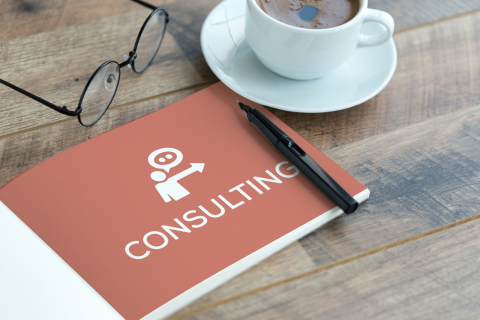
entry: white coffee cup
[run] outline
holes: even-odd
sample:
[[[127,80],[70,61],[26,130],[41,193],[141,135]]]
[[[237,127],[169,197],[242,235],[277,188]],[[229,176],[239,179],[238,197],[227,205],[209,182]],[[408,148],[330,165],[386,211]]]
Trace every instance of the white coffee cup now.
[[[360,6],[359,11],[353,19],[339,26],[325,29],[309,29],[292,26],[281,22],[270,16],[261,9],[255,0],[247,0],[245,35],[248,43],[260,61],[268,68],[274,72],[285,77],[298,80],[308,80],[322,77],[332,72],[350,58],[358,48],[381,45],[390,39],[394,30],[394,20],[387,12],[367,8],[368,0],[359,0]],[[367,35],[361,33],[362,24],[372,22],[382,24],[385,28],[383,33],[375,35]]]

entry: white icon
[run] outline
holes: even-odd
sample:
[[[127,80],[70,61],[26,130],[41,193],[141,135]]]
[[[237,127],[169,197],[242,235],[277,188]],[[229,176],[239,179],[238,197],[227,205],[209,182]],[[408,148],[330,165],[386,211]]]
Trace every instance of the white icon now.
[[[155,168],[164,170],[168,173],[170,169],[178,165],[183,159],[183,155],[179,150],[172,148],[164,148],[156,150],[149,155],[148,160],[149,164]],[[159,158],[159,161],[163,163],[163,162],[167,161],[164,159],[172,159],[173,157],[171,153],[175,154],[176,156],[176,160],[169,164],[160,164],[155,162],[156,157],[163,153],[167,153],[165,157],[166,158]]]
[[[190,194],[190,192],[183,187],[178,181],[181,179],[186,177],[195,172],[202,172],[205,164],[201,163],[191,163],[191,167],[167,179],[167,177],[165,173],[161,171],[155,171],[151,174],[151,178],[155,181],[159,182],[155,187],[165,202],[170,202],[172,198],[176,201]],[[172,167],[177,166],[183,159],[183,155],[179,150],[172,148],[162,148],[151,153],[148,158],[149,164],[155,168],[164,170],[168,173]],[[177,157],[173,162],[164,164],[173,158],[173,154]],[[165,156],[161,157],[158,156],[165,153]]]

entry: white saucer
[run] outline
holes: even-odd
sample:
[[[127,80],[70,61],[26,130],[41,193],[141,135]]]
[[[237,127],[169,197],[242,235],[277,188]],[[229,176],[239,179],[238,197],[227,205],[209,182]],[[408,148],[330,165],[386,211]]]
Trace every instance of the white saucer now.
[[[311,113],[328,112],[345,109],[362,103],[370,99],[380,92],[389,82],[396,68],[397,58],[396,48],[393,39],[380,46],[358,49],[353,57],[332,74],[320,79],[305,81],[287,79],[272,72],[259,61],[245,40],[244,32],[246,4],[245,0],[226,0],[217,5],[207,17],[202,27],[201,38],[202,51],[208,64],[217,77],[231,89],[246,98],[260,104],[287,111]],[[381,33],[384,27],[375,23],[369,23],[362,27],[362,33],[375,34]]]

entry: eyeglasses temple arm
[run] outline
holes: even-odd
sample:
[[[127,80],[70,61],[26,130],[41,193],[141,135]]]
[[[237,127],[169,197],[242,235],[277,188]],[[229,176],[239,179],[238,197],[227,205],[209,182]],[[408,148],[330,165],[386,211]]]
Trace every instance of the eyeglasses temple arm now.
[[[148,3],[141,0],[131,0],[133,1],[148,8],[152,10],[155,10],[159,8],[153,5]],[[162,9],[166,13],[167,17],[167,23],[170,19],[170,14],[166,11]]]
[[[76,116],[81,112],[81,108],[77,108],[75,111],[71,111],[66,108],[68,107],[62,106],[64,107],[59,107],[39,97],[20,88],[1,79],[0,78],[0,83],[4,84],[12,89],[17,91],[42,104],[56,111],[69,116]]]
[[[153,10],[157,10],[155,9],[159,8],[153,5],[140,0],[131,0],[133,1],[144,6]]]

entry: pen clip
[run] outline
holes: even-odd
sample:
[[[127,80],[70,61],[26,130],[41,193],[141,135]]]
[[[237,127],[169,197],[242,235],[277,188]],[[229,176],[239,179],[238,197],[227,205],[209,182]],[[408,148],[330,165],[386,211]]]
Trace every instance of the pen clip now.
[[[300,157],[304,157],[306,154],[306,152],[297,144],[293,141],[291,141],[288,146],[290,150],[292,150],[296,155]]]

